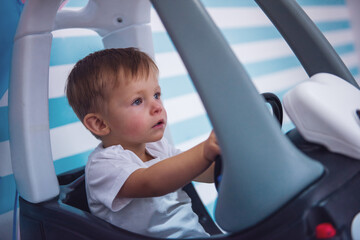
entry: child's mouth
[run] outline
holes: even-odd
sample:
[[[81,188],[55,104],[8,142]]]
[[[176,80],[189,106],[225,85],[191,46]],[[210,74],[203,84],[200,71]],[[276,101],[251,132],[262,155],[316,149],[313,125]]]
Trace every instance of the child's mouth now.
[[[160,121],[156,123],[153,127],[154,128],[158,128],[163,127],[164,123],[164,120],[160,120]]]

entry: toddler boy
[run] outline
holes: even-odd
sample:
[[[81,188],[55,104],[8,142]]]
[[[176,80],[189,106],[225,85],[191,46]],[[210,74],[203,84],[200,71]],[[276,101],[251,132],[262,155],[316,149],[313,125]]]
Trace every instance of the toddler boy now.
[[[174,238],[207,237],[208,235],[199,223],[197,215],[191,210],[191,200],[181,188],[193,180],[208,182],[213,182],[213,160],[221,152],[215,136],[212,132],[207,140],[192,148],[182,153],[171,146],[163,137],[167,121],[167,115],[161,99],[161,89],[158,83],[158,68],[149,56],[135,48],[108,49],[93,53],[78,62],[69,75],[67,83],[66,92],[69,103],[86,128],[101,142],[90,155],[85,171],[87,197],[90,209],[93,214],[121,228],[141,234],[155,237]]]

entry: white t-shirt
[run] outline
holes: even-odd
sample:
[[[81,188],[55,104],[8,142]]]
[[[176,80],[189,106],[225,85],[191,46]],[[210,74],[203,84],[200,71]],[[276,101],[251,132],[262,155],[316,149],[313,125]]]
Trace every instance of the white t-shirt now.
[[[140,168],[146,168],[162,160],[180,153],[180,151],[175,149],[164,139],[154,143],[147,143],[146,148],[147,152],[155,158],[145,163],[131,151],[125,150],[119,145],[103,148],[101,144],[91,153],[85,170],[86,184],[86,190],[89,207],[93,214],[121,228],[144,235],[156,237],[169,238],[181,238],[204,237],[209,236],[198,221],[198,216],[192,211],[191,204],[191,200],[185,192],[180,189],[164,196],[147,198],[116,198],[116,196],[128,177],[136,170]]]

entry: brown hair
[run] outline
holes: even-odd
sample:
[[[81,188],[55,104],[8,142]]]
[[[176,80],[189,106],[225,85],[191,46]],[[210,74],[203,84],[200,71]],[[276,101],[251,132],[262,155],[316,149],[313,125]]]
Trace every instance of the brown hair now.
[[[158,68],[151,58],[146,54],[135,48],[125,48],[123,49],[107,49],[92,53],[76,63],[68,77],[65,91],[70,105],[80,120],[83,121],[86,114],[99,111],[102,101],[106,100],[107,91],[118,86],[120,82],[128,83],[130,81],[143,78],[147,79],[148,75],[153,73],[158,74]]]

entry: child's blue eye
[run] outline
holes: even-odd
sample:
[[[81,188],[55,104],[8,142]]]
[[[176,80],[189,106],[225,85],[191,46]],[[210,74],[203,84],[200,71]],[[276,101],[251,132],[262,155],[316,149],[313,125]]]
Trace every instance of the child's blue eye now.
[[[160,99],[161,93],[155,93],[154,96],[155,99]]]
[[[142,99],[141,98],[137,98],[139,99],[134,100],[132,104],[133,105],[140,105],[142,103]]]

